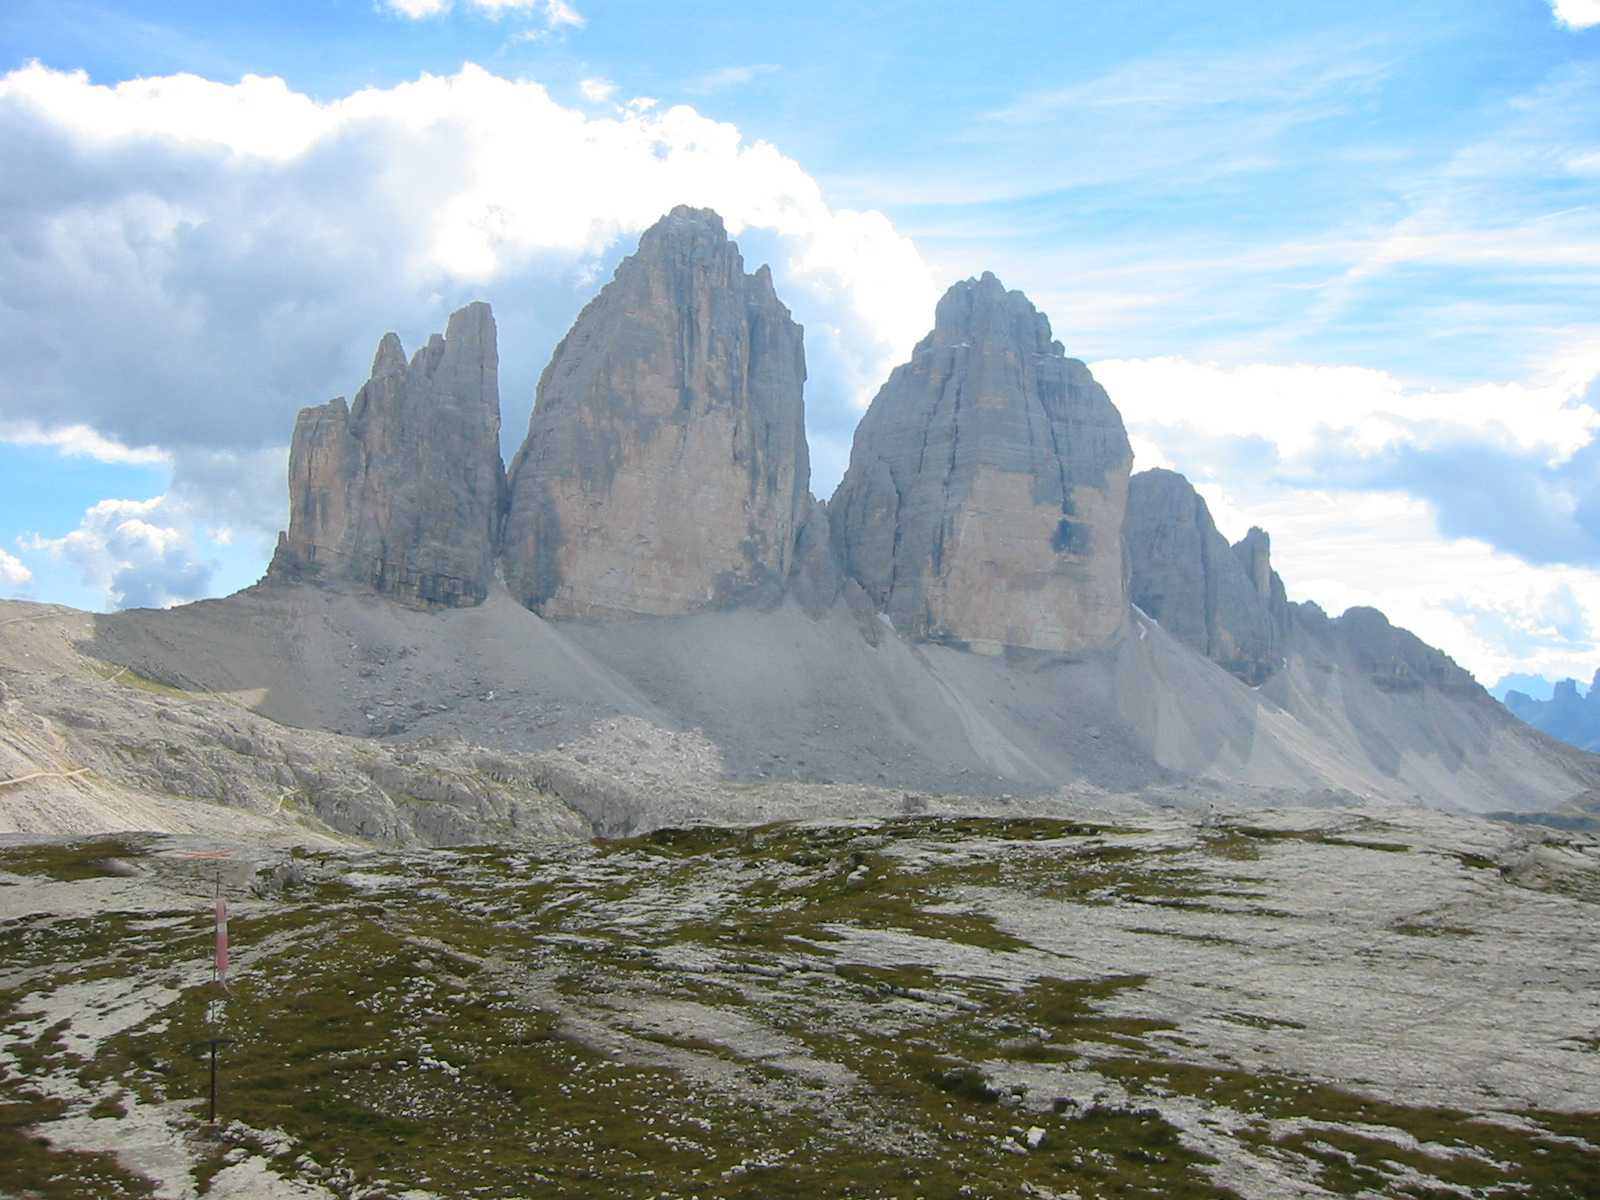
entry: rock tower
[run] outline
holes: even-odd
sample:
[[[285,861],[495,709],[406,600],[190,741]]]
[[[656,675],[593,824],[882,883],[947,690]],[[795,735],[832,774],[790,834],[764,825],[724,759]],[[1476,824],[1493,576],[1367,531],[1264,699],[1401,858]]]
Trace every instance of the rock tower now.
[[[289,467],[290,520],[269,568],[269,577],[338,579],[361,583],[406,601],[447,605],[475,604],[484,600],[493,571],[497,530],[504,497],[504,475],[499,449],[500,420],[496,328],[488,304],[473,303],[451,315],[444,336],[435,335],[407,362],[398,336],[389,332],[379,343],[370,378],[348,407],[342,397],[301,411],[294,428]]]
[[[540,380],[527,439],[513,462],[502,547],[506,582],[517,599],[547,617],[685,613],[760,596],[781,596],[801,522],[810,510],[809,459],[804,427],[802,331],[776,296],[767,266],[750,276],[716,213],[680,206],[653,226],[561,342]]]
[[[1105,645],[1123,626],[1127,613],[1122,527],[1132,454],[1120,415],[1082,362],[1066,357],[1047,320],[1024,296],[987,274],[954,285],[937,304],[934,328],[880,390],[857,430],[848,470],[827,509],[843,568],[903,632],[917,637],[961,643],[988,654],[1010,646],[1070,653]]]

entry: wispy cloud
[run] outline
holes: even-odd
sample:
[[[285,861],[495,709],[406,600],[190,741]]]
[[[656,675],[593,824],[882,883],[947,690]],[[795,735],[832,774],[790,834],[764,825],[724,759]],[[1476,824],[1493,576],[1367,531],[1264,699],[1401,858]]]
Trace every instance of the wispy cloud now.
[[[462,0],[466,6],[493,18],[512,13],[540,18],[547,30],[576,29],[586,26],[586,18],[566,0]],[[455,0],[381,0],[385,7],[398,15],[411,20],[423,20],[448,14],[454,8]]]
[[[610,80],[598,77],[592,77],[581,80],[579,87],[580,92],[585,99],[597,103],[604,102],[615,96],[618,90],[618,85]]]
[[[1556,18],[1559,23],[1573,30],[1581,30],[1600,24],[1600,0],[1551,0],[1551,7]]]
[[[1305,120],[1347,106],[1354,98],[1368,93],[1384,79],[1392,67],[1371,41],[1359,40],[1343,47],[1288,45],[1265,47],[1255,52],[1216,56],[1160,56],[1134,61],[1065,87],[1026,91],[1009,104],[980,115],[979,121],[992,125],[1029,126],[1095,111],[1111,110],[1137,120],[1214,116],[1218,111],[1269,108],[1293,120]]]
[[[760,77],[776,73],[782,70],[780,64],[763,63],[719,68],[696,77],[684,85],[684,90],[687,94],[699,96],[710,95],[746,85]]]
[[[165,465],[171,463],[171,454],[163,449],[151,446],[131,447],[106,437],[84,424],[74,424],[45,428],[33,421],[0,421],[0,442],[23,446],[48,446],[67,456],[89,458],[102,463],[126,465]]]

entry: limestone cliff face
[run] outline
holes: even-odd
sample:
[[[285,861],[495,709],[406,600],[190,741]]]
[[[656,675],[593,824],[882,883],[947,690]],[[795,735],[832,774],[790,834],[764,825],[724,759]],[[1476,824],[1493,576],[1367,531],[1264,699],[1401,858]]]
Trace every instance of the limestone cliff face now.
[[[1216,528],[1205,503],[1186,478],[1172,471],[1155,469],[1131,477],[1125,531],[1130,563],[1130,592],[1133,602],[1182,642],[1214,660],[1249,684],[1258,684],[1279,668],[1290,617],[1284,586],[1270,564],[1270,542],[1264,531],[1254,528],[1232,548]]]
[[[1083,363],[1065,357],[1046,320],[1020,292],[1008,292],[992,274],[952,286],[937,306],[934,328],[880,390],[856,431],[850,466],[827,510],[844,569],[901,630],[914,636],[960,642],[990,654],[1008,645],[1069,653],[1105,644],[1124,625],[1126,604],[1122,527],[1131,454],[1121,417]]]
[[[741,256],[715,212],[678,207],[644,234],[638,249],[580,315],[541,377],[527,439],[513,462],[503,544],[505,580],[517,598],[543,615],[680,614],[758,595],[777,597],[789,572],[799,526],[810,511],[808,450],[804,432],[802,331],[776,296],[768,267],[745,275]]]
[[[343,398],[300,412],[289,454],[290,524],[280,538],[268,575],[279,579],[315,577],[353,581],[412,602],[453,605],[481,603],[491,579],[505,484],[498,444],[500,423],[496,326],[488,305],[476,302],[451,315],[445,336],[436,335],[407,362],[397,335],[387,333],[378,346],[371,377],[348,408]]]

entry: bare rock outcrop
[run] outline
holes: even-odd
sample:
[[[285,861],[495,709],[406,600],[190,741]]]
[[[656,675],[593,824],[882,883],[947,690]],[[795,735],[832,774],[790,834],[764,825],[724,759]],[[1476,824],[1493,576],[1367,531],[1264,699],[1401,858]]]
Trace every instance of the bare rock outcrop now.
[[[1106,644],[1126,620],[1122,526],[1131,453],[1120,415],[1081,361],[1066,358],[1046,319],[1024,296],[987,274],[955,284],[937,305],[934,328],[880,390],[856,432],[849,468],[828,509],[844,569],[901,630],[915,637],[962,643],[988,654],[1009,646],[1070,653]]]
[[[1426,687],[1498,708],[1474,677],[1445,653],[1426,644],[1409,631],[1393,625],[1381,611],[1370,607],[1352,607],[1334,621],[1317,622],[1311,612],[1314,606],[1295,606],[1302,625],[1318,625],[1339,639],[1378,689],[1387,692],[1417,692]],[[1314,616],[1322,616],[1319,608]]]
[[[1244,538],[1232,546],[1232,551],[1242,566],[1256,593],[1264,602],[1273,625],[1280,635],[1288,629],[1291,618],[1286,590],[1281,579],[1271,566],[1271,545],[1269,535],[1259,527],[1252,526]]]
[[[407,362],[398,336],[389,332],[379,343],[370,378],[348,407],[342,397],[301,411],[294,430],[289,467],[290,519],[268,571],[272,579],[347,579],[408,601],[452,606],[482,602],[492,578],[496,536],[506,485],[498,445],[500,422],[496,328],[489,306],[479,301],[452,314],[444,336],[436,335]]]
[[[716,213],[679,206],[650,229],[564,338],[540,380],[527,440],[513,462],[503,544],[505,578],[514,596],[544,616],[669,615],[780,595],[791,566],[798,529],[810,509],[808,450],[804,432],[802,330],[777,298],[767,266],[748,276],[739,253]]]
[[[1270,565],[1270,543],[1265,532],[1255,527],[1232,548],[1216,527],[1205,502],[1185,477],[1169,470],[1152,469],[1131,477],[1125,531],[1130,564],[1130,592],[1133,602],[1179,640],[1252,685],[1259,684],[1281,666],[1290,613],[1283,584]]]

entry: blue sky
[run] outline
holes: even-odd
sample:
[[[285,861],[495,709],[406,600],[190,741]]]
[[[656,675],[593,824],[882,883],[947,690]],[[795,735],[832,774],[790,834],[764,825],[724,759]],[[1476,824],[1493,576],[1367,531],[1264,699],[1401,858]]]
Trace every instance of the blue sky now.
[[[538,371],[578,310],[653,218],[679,200],[719,208],[752,266],[767,260],[808,335],[808,413],[818,494],[832,492],[863,404],[930,322],[934,298],[952,281],[990,268],[1041,306],[1071,354],[1089,362],[1126,416],[1140,466],[1173,465],[1197,481],[1229,536],[1264,525],[1293,598],[1378,606],[1491,682],[1508,673],[1589,678],[1600,656],[1600,0],[1310,5],[850,4],[599,3],[595,0],[357,0],[296,4],[97,4],[12,0],[0,13],[0,354],[0,592],[94,608],[221,595],[258,577],[284,515],[284,447],[297,408],[357,389],[379,336],[392,327],[413,347],[466,299],[490,299],[500,324],[507,457],[524,433]]]

